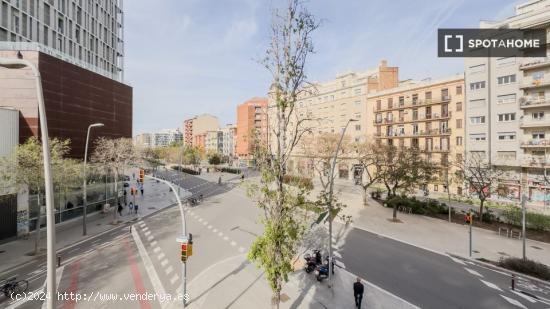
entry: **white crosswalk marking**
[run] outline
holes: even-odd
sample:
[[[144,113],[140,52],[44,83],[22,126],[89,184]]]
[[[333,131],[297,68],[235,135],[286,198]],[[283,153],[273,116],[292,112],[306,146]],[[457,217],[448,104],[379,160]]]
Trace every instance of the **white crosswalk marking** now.
[[[168,261],[169,260],[165,259],[161,262],[161,266],[164,267],[167,263],[168,265]]]
[[[511,292],[523,298],[532,303],[534,303],[537,301],[532,298],[522,293],[512,290]]]
[[[160,260],[164,258],[165,256],[165,254],[164,253],[160,253],[157,257],[158,260]]]
[[[467,264],[463,261],[459,259],[451,257],[449,257],[451,260],[462,265],[466,265]]]
[[[154,238],[154,236],[152,235],[147,238],[148,241],[152,241]]]
[[[526,307],[518,301],[514,299],[507,297],[503,295],[499,295],[502,297],[507,301],[512,304],[520,308],[528,309],[526,308],[528,307]]]
[[[169,267],[165,269],[165,272],[168,276],[173,270],[172,266],[169,266]]]
[[[148,236],[152,233],[150,231],[146,231],[144,234],[146,236]]]
[[[171,284],[174,284],[179,278],[179,277],[176,273],[170,280]]]
[[[231,241],[230,245],[232,246],[236,246],[236,242],[235,241]]]
[[[464,267],[465,270],[471,274],[481,277],[483,277],[483,275],[482,275],[478,272],[474,270]]]
[[[480,279],[480,281],[484,283],[485,285],[489,287],[497,290],[502,292],[502,289],[501,289],[497,286],[494,284],[490,282],[485,281]]]
[[[155,252],[153,253],[159,253],[157,252],[161,251],[160,247],[155,247],[153,251]]]
[[[154,241],[149,244],[153,247],[156,246],[157,242],[158,241]]]
[[[241,253],[245,252],[245,248],[244,247],[240,247],[239,246],[238,251]]]

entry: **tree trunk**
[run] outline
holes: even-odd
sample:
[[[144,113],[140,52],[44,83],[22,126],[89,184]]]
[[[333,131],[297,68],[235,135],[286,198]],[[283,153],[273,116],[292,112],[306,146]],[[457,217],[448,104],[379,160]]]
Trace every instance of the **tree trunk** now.
[[[363,187],[363,205],[366,206],[367,206],[368,194],[368,187]]]
[[[40,228],[41,214],[41,205],[40,194],[40,190],[38,190],[37,199],[38,211],[36,227],[35,232],[35,242],[34,255],[38,255],[40,248],[39,246],[40,242],[41,226]]]
[[[485,199],[480,199],[480,207],[479,220],[481,224],[483,221],[483,213],[484,203]]]
[[[394,204],[393,209],[393,219],[394,221],[397,220],[397,204]]]
[[[118,183],[118,173],[115,169],[114,188],[115,200],[113,210],[114,208],[114,219],[113,224],[118,224]],[[134,206],[135,208],[135,205]]]

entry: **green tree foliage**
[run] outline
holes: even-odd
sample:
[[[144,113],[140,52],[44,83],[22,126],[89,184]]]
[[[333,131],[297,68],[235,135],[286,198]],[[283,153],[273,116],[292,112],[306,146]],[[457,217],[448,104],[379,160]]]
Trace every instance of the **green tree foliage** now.
[[[219,154],[217,153],[213,153],[208,156],[208,163],[212,165],[219,165],[221,162],[221,158]]]

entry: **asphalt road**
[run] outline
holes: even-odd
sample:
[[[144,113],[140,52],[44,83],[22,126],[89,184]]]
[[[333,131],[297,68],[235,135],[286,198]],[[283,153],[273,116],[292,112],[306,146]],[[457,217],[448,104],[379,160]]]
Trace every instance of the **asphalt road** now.
[[[347,270],[361,277],[422,308],[485,308],[489,309],[500,308],[524,308],[507,300],[506,298],[517,301],[527,308],[548,308],[550,305],[539,301],[532,302],[510,290],[510,276],[493,271],[472,263],[455,259],[390,239],[362,230],[354,228],[348,232],[344,244],[340,250],[341,260]]]

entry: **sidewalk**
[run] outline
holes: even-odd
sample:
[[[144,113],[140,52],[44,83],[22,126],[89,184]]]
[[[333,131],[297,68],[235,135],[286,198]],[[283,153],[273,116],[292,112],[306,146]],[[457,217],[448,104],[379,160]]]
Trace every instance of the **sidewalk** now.
[[[469,241],[468,226],[452,223],[439,219],[417,215],[410,215],[398,212],[398,218],[404,223],[394,223],[387,221],[392,217],[393,209],[386,208],[369,197],[368,206],[363,206],[361,194],[357,190],[354,194],[349,188],[339,193],[338,197],[340,201],[347,205],[344,212],[352,217],[354,227],[380,234],[417,246],[442,253],[450,253],[465,257],[469,256]],[[473,227],[473,258],[485,258],[490,260],[497,261],[502,257],[522,257],[522,240],[503,237],[496,232]],[[550,265],[550,244],[527,239],[526,244],[526,254],[528,258]]]
[[[188,284],[188,292],[190,296],[190,303],[188,308],[269,308],[271,304],[272,291],[266,281],[262,271],[246,260],[244,254],[230,258],[212,266],[199,275]],[[352,286],[356,279],[353,275],[341,269],[336,270],[333,281],[333,288],[327,288],[328,281],[318,282],[313,274],[308,274],[302,269],[301,265],[297,265],[296,270],[289,275],[289,282],[284,284],[281,297],[282,299],[280,308],[354,308],[353,288]],[[373,285],[363,282],[365,286],[365,292],[361,308],[418,308]]]
[[[99,212],[92,213],[87,215],[87,236],[82,236],[82,217],[78,217],[69,221],[63,223],[56,226],[56,249],[59,250],[70,245],[87,239],[116,227],[112,223],[114,219],[112,209],[109,213],[103,214]],[[173,192],[169,192],[169,187],[162,182],[158,183],[154,180],[146,178],[144,185],[144,195],[135,196],[135,203],[139,205],[138,215],[130,214],[126,206],[122,212],[122,216],[118,216],[119,225],[143,217],[167,207],[177,202]],[[0,268],[0,274],[10,270],[17,266],[34,260],[43,258],[46,252],[44,250],[41,255],[35,257],[27,254],[34,252],[35,236],[33,232],[28,239],[19,239],[0,245],[0,257],[2,261]],[[43,227],[41,231],[41,248],[46,248],[46,229]],[[132,201],[133,197],[128,193],[128,202]]]

